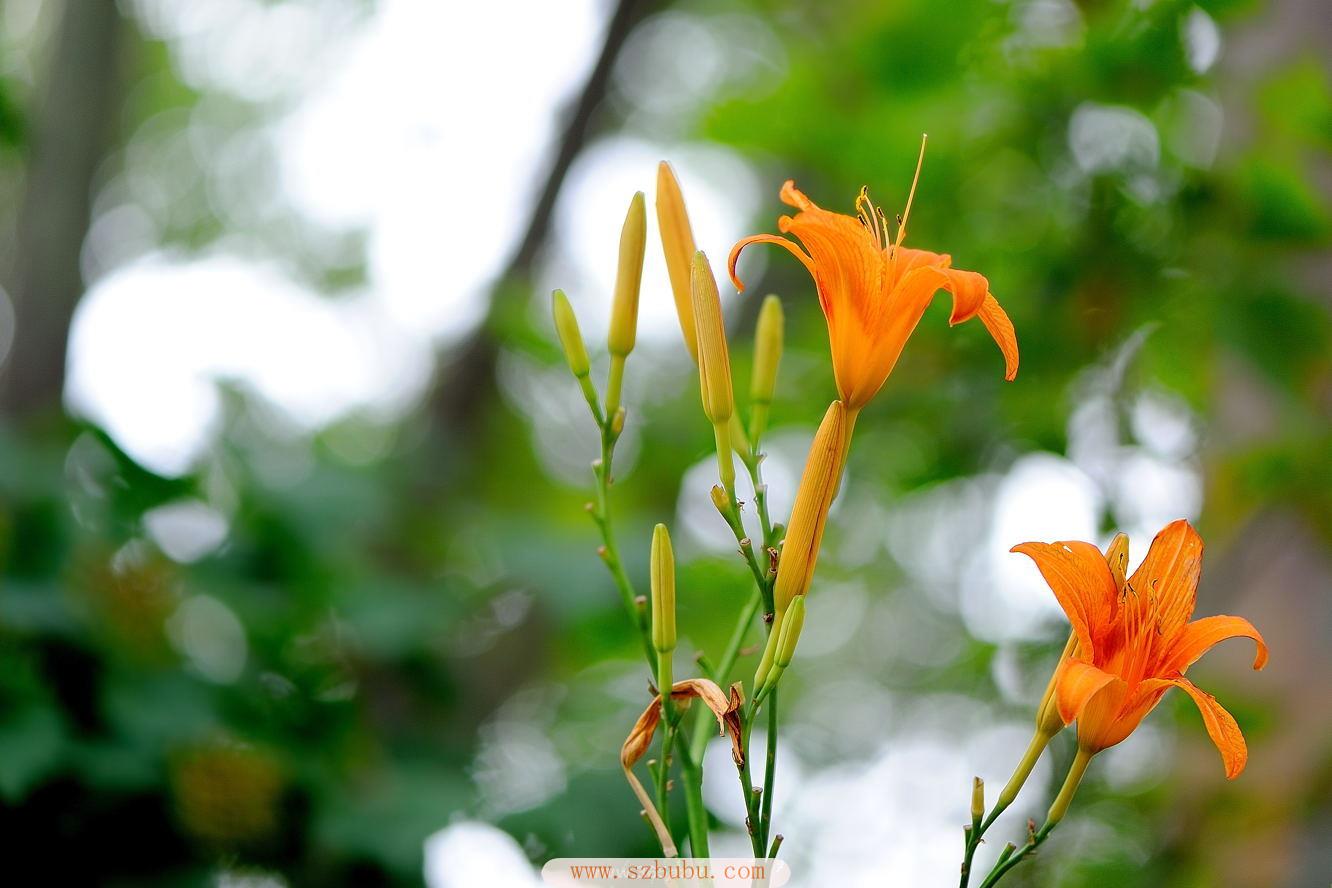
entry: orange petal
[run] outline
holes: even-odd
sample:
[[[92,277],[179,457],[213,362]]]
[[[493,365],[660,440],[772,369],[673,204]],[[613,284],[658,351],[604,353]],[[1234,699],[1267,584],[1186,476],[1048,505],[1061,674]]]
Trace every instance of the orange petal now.
[[[730,278],[738,292],[744,292],[745,286],[738,277],[736,271],[736,267],[741,251],[746,247],[755,243],[770,243],[783,247],[800,260],[811,275],[815,276],[815,268],[812,260],[793,242],[777,235],[767,234],[759,234],[742,239],[733,246],[728,259],[728,270]]]
[[[1028,555],[1034,561],[1068,617],[1079,640],[1082,658],[1094,659],[1097,645],[1103,640],[1113,620],[1118,594],[1113,578],[1103,555],[1095,545],[1079,541],[1067,541],[1050,544],[1037,542],[1022,543],[1010,551]]]
[[[820,209],[808,197],[795,186],[794,180],[789,179],[784,182],[779,194],[782,201],[790,206],[801,210],[812,209]]]
[[[1234,779],[1244,770],[1247,760],[1247,746],[1242,733],[1234,717],[1217,702],[1215,698],[1186,679],[1180,678],[1169,682],[1187,692],[1198,706],[1209,735],[1221,755],[1228,779]]]
[[[1019,363],[1018,347],[1014,327],[1007,315],[994,297],[987,293],[977,315],[999,347],[1005,359],[1005,379],[1011,381],[1016,377]]]
[[[1056,679],[1056,701],[1060,715],[1066,725],[1083,716],[1088,703],[1108,686],[1112,686],[1106,698],[1117,695],[1121,701],[1126,685],[1122,680],[1086,661],[1077,659],[1069,659],[1059,667]],[[1080,725],[1078,734],[1082,735],[1084,726]]]
[[[1149,615],[1154,601],[1157,633],[1168,637],[1187,623],[1195,608],[1197,586],[1201,568],[1203,545],[1201,538],[1186,520],[1180,519],[1164,527],[1153,540],[1145,559],[1129,580],[1130,594],[1126,600],[1126,606],[1146,609]]]
[[[955,325],[976,315],[981,308],[988,293],[988,280],[979,273],[950,268],[942,269],[946,279],[945,288],[953,297],[953,308],[949,323]]]
[[[1218,615],[1200,619],[1184,625],[1171,640],[1160,660],[1158,671],[1166,676],[1176,672],[1182,673],[1212,647],[1221,641],[1236,637],[1248,637],[1256,642],[1256,650],[1253,669],[1263,669],[1268,659],[1268,649],[1260,633],[1249,621],[1241,617]]]

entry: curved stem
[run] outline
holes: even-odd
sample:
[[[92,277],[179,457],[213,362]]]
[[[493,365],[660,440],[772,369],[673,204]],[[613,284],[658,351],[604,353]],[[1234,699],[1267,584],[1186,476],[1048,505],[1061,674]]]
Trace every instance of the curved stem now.
[[[1037,831],[1030,834],[1027,843],[1015,853],[1000,859],[979,888],[993,888],[1001,878],[1034,852],[1042,844],[1064,816],[1094,754],[1079,748],[1065,781],[1048,814],[1045,824]]]

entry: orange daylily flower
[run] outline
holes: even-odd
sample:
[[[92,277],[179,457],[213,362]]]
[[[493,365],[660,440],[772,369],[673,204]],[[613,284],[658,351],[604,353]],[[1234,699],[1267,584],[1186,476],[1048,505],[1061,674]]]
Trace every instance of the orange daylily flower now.
[[[744,248],[753,243],[773,243],[786,249],[802,262],[814,279],[820,303],[828,325],[835,376],[841,400],[853,414],[871,400],[884,383],[935,293],[942,289],[954,297],[950,326],[978,316],[1005,355],[1005,379],[1014,379],[1019,365],[1016,338],[1011,321],[990,292],[984,275],[952,268],[950,255],[900,246],[911,201],[899,223],[897,241],[890,240],[887,220],[882,210],[872,204],[864,188],[856,200],[857,217],[820,209],[788,179],[780,191],[781,200],[800,212],[779,218],[778,227],[784,233],[796,235],[805,249],[788,239],[767,233],[744,238],[733,247],[729,259],[730,277],[739,292],[745,287],[736,274],[737,259]]]
[[[1235,719],[1210,695],[1183,677],[1188,668],[1216,643],[1232,637],[1248,637],[1256,642],[1255,670],[1265,667],[1269,651],[1257,629],[1246,619],[1234,616],[1212,616],[1192,621],[1204,543],[1189,522],[1180,519],[1166,526],[1154,539],[1146,557],[1121,591],[1099,549],[1087,542],[1024,543],[1012,549],[1032,557],[1070,620],[1077,639],[1076,654],[1061,665],[1057,680],[1056,701],[1065,725],[1076,719],[1079,747],[1092,755],[1124,740],[1173,686],[1187,692],[1201,711],[1209,736],[1220,751],[1228,779],[1238,776],[1245,767],[1248,749]]]

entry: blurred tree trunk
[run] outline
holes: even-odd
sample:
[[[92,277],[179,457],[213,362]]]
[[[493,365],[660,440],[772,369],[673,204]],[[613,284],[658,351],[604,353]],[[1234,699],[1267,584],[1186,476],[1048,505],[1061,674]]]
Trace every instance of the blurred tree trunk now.
[[[0,378],[0,408],[13,417],[59,408],[63,386],[68,332],[74,307],[83,290],[79,255],[89,227],[93,177],[111,145],[115,121],[120,108],[123,86],[119,54],[124,24],[114,0],[68,0],[63,4],[50,53],[45,84],[29,117],[31,122],[26,169],[26,188],[16,228],[16,250],[12,277],[16,327],[12,352]]]
[[[608,22],[600,54],[583,87],[567,114],[567,119],[527,225],[518,244],[492,288],[487,318],[440,368],[433,397],[433,416],[446,435],[461,440],[470,439],[476,428],[481,406],[493,400],[495,385],[494,374],[499,349],[492,324],[509,304],[527,298],[533,267],[548,238],[556,201],[572,163],[594,134],[606,127],[598,115],[608,91],[612,71],[630,32],[649,12],[664,5],[656,0],[619,0]]]

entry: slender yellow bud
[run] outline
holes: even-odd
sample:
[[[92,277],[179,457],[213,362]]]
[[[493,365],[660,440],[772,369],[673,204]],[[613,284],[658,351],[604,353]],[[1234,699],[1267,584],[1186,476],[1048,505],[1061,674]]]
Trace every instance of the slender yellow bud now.
[[[721,485],[714,485],[711,489],[710,493],[712,501],[718,512],[725,516],[729,514],[731,501],[727,493]]]
[[[733,399],[729,356],[717,285],[706,255],[700,251],[693,255],[691,274],[691,293],[699,348],[698,352],[702,400],[705,413],[714,424],[728,422],[733,410]]]
[[[608,347],[611,354],[625,356],[633,350],[635,344],[641,279],[645,247],[645,200],[642,192],[636,192],[632,200],[621,233],[619,259],[608,338]]]
[[[697,362],[698,351],[691,295],[691,261],[696,248],[682,193],[676,175],[668,162],[662,161],[658,167],[656,208],[664,255],[684,341],[692,358]]]
[[[568,366],[575,377],[584,377],[590,373],[590,362],[574,311],[565,293],[559,289],[552,291],[552,311],[557,332]]]
[[[701,252],[696,252],[692,261],[691,276],[691,296],[697,334],[701,397],[704,411],[713,424],[719,467],[719,477],[728,494],[734,489],[734,464],[732,454],[731,419],[734,409],[729,357],[717,285],[706,256]]]
[[[610,353],[610,366],[607,383],[605,413],[608,418],[614,417],[620,405],[625,359],[635,346],[639,299],[645,244],[645,204],[643,192],[637,192],[632,199],[622,230],[619,251],[619,260],[608,335],[608,349]]]
[[[971,813],[973,825],[978,824],[984,816],[985,812],[985,804],[984,781],[979,777],[974,777],[973,788],[971,803]]]
[[[657,651],[671,651],[676,647],[675,596],[675,566],[671,541],[668,530],[664,524],[657,524],[653,532],[650,562],[650,582],[652,609],[652,642]]]
[[[840,399],[830,405],[812,443],[796,496],[780,557],[774,592],[775,613],[779,619],[794,599],[807,591],[813,575],[828,512],[840,478],[844,452],[843,439],[846,428],[846,411]]]
[[[751,400],[753,404],[768,405],[772,402],[783,344],[784,328],[784,316],[780,299],[774,295],[769,295],[765,299],[759,314],[756,332],[753,371],[751,382]]]
[[[617,438],[623,431],[626,419],[627,412],[624,406],[620,405],[617,409],[611,419],[610,427],[612,435]]]

